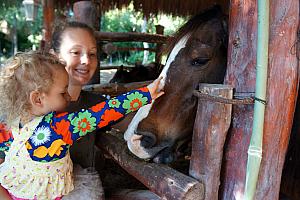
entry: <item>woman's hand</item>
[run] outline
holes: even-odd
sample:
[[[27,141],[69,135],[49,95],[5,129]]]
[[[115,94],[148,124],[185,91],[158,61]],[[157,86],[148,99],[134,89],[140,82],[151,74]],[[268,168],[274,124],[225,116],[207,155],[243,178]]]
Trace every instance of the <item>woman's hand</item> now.
[[[0,185],[0,199],[3,200],[12,200],[12,199],[8,192],[5,188]]]
[[[164,90],[163,92],[161,87],[160,89],[160,82],[162,79],[162,77],[159,77],[146,87],[148,88],[152,98],[152,100],[154,100],[158,98],[164,94]]]

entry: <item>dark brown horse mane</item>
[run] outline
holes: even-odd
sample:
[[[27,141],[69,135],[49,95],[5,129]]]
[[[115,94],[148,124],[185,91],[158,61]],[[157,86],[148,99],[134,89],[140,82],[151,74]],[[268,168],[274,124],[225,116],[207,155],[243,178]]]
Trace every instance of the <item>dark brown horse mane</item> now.
[[[216,5],[194,16],[175,33],[168,41],[161,53],[162,54],[168,55],[172,50],[175,46],[178,41],[187,34],[192,34],[198,29],[200,25],[214,18],[218,18],[222,20],[223,33],[221,34],[220,35],[220,39],[222,42],[223,46],[227,49],[227,23],[224,19],[226,17],[222,14],[222,10],[220,6]]]

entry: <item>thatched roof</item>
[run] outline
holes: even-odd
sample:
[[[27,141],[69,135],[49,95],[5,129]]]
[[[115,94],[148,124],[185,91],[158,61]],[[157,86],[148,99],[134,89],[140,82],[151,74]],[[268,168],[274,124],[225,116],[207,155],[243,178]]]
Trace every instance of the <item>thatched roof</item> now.
[[[101,10],[101,13],[111,9],[117,8],[121,8],[127,6],[128,6],[132,1],[135,9],[143,12],[147,17],[150,14],[155,14],[162,13],[175,15],[180,16],[184,16],[193,15],[203,10],[216,4],[221,5],[225,12],[228,10],[229,0],[93,0],[98,6]],[[57,5],[64,6],[68,3],[70,5],[78,0],[56,0]]]

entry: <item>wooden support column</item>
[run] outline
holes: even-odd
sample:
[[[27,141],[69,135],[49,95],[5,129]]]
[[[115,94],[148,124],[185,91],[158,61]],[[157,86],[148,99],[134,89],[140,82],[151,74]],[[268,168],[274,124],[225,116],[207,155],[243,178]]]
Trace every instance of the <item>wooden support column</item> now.
[[[202,182],[205,186],[205,200],[218,200],[218,193],[220,182],[220,175],[223,153],[223,148],[231,120],[231,111],[232,105],[209,101],[199,98],[196,118],[194,127],[192,145],[192,152],[189,172],[191,176]],[[233,88],[227,85],[207,84],[200,84],[199,89],[200,92],[215,96],[223,97],[231,100],[233,96]]]
[[[82,22],[87,24],[93,28],[97,31],[99,30],[99,26],[100,22],[98,12],[93,2],[91,1],[79,1],[74,3],[73,8],[74,13],[74,17],[76,21]],[[98,62],[98,65],[96,71],[89,84],[93,84],[100,83],[100,62]],[[99,47],[98,49],[98,53],[100,51]]]
[[[126,150],[127,146],[124,142],[117,138],[109,134],[104,134],[99,136],[99,140],[97,140],[97,146],[102,149],[114,159],[120,166],[137,179],[152,191],[163,199],[174,200],[202,200],[204,196],[204,188],[203,184],[199,182],[195,179],[185,175],[171,168],[166,165],[162,165],[140,161],[128,154]]]
[[[279,198],[279,191],[282,169],[292,124],[296,98],[298,81],[298,64],[296,56],[291,53],[291,49],[297,39],[296,35],[299,15],[299,1],[272,0],[270,3],[270,26],[269,55],[267,99],[264,130],[262,163],[261,164],[255,199],[273,200]],[[255,0],[244,1],[238,0],[231,1],[229,42],[228,67],[225,83],[235,87],[237,93],[254,93],[255,81],[256,51],[257,25],[257,9]],[[222,199],[241,199],[244,192],[244,186],[246,174],[247,153],[252,130],[253,106],[233,106],[233,117],[232,126],[229,132],[225,151],[225,157],[222,169]]]
[[[163,46],[161,43],[157,43],[156,46],[155,62],[158,63],[160,63],[161,55],[161,50]],[[158,25],[155,26],[156,30],[156,34],[163,35],[164,33],[164,26]]]
[[[298,60],[295,53],[293,54],[291,50],[297,40],[297,30],[299,19],[299,1],[272,0],[270,3],[270,28],[269,51],[269,66],[267,96],[267,104],[265,116],[265,121],[263,143],[263,154],[259,177],[255,199],[262,199],[271,200],[279,198],[279,191],[282,171],[291,131],[295,109],[299,77],[298,78],[299,69]]]
[[[43,11],[43,38],[41,42],[40,48],[47,51],[50,47],[51,40],[52,34],[52,25],[54,21],[54,4],[53,0],[44,0],[42,1]]]
[[[229,12],[229,34],[227,71],[225,79],[225,84],[231,85],[235,88],[235,92],[238,94],[254,95],[255,87],[255,76],[257,36],[257,9],[256,0],[243,1],[241,0],[232,0]],[[233,105],[232,110],[232,121],[230,129],[228,132],[224,152],[224,157],[222,165],[221,179],[222,181],[219,195],[221,199],[226,200],[230,199],[234,200],[241,199],[244,191],[244,187],[247,161],[247,153],[251,135],[253,119],[252,120],[254,105]]]

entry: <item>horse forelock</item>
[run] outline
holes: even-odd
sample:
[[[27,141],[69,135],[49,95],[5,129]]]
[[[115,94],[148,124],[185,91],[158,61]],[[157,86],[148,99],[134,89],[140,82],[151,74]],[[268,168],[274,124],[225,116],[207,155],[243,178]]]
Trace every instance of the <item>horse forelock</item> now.
[[[175,59],[179,51],[184,48],[190,36],[190,34],[187,34],[183,37],[182,37],[172,50],[167,60],[166,64],[161,73],[158,77],[162,77],[160,88],[164,88],[167,78],[167,73],[171,64]],[[135,133],[139,123],[145,118],[147,117],[151,109],[154,102],[153,100],[152,103],[145,106],[139,109],[128,126],[127,130],[125,131],[124,138],[127,142],[131,135],[132,135]]]
[[[192,35],[194,33],[205,23],[213,19],[217,18],[221,20],[223,17],[222,10],[220,6],[216,5],[206,10],[205,10],[189,19],[183,26],[179,28],[177,32],[174,35],[174,37],[171,37],[165,46],[162,52],[162,54],[168,54],[172,51],[174,47],[178,42],[183,37],[188,34]]]

